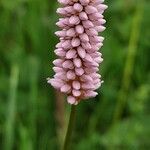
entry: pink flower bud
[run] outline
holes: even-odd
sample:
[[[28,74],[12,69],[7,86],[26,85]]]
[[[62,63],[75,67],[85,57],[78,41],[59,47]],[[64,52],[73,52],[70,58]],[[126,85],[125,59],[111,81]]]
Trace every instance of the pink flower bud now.
[[[70,80],[74,80],[76,76],[74,72],[71,70],[70,69],[67,73],[67,78]]]
[[[71,28],[66,31],[66,36],[70,37],[74,37],[76,34],[75,29],[73,28]]]
[[[79,14],[79,18],[82,20],[88,20],[88,17],[86,13],[84,12],[82,12]]]
[[[70,91],[71,90],[71,86],[67,84],[63,85],[61,88],[61,92],[65,93]]]
[[[75,97],[71,96],[68,96],[67,100],[69,104],[72,104],[70,105],[75,104],[76,100]]]
[[[79,90],[80,88],[80,82],[78,81],[73,81],[72,86],[74,89]]]
[[[81,94],[82,93],[78,90],[72,90],[72,93],[74,97],[79,97]]]
[[[88,14],[92,14],[97,12],[97,8],[96,8],[93,6],[92,6],[89,5],[85,7],[85,12]]]
[[[71,45],[74,47],[78,47],[80,45],[80,41],[79,38],[73,38],[71,42]]]
[[[78,25],[75,27],[75,31],[79,34],[82,34],[84,31],[84,29],[82,25]]]
[[[84,50],[82,47],[78,47],[77,50],[78,54],[82,59],[85,58],[86,54],[85,48]]]
[[[75,72],[77,76],[80,76],[84,74],[84,69],[82,68],[75,68]]]
[[[81,59],[79,58],[75,58],[73,61],[75,67],[80,68],[82,65]]]
[[[66,57],[67,59],[71,59],[75,57],[76,55],[76,50],[72,49],[70,50],[66,53]]]
[[[89,38],[87,34],[86,33],[82,33],[84,34],[79,35],[81,41],[84,42],[89,42]]]
[[[74,8],[77,12],[81,12],[83,10],[83,6],[80,4],[79,3],[75,3],[73,6]]]
[[[71,16],[69,19],[69,23],[72,25],[76,25],[80,23],[79,17],[77,16]]]

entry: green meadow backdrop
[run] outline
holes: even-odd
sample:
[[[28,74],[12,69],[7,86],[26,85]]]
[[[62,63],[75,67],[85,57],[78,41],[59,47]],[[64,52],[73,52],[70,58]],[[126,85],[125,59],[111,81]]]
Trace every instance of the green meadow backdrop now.
[[[56,57],[54,53],[55,45],[59,40],[53,33],[58,30],[55,24],[58,19],[58,15],[55,12],[58,6],[57,0],[0,0],[0,150],[59,150],[62,145],[65,134],[67,124],[70,111],[70,107],[66,102],[66,98],[55,90],[46,82],[46,77],[53,77],[52,62]],[[105,17],[107,21],[106,26],[107,28],[102,35],[105,37],[104,46],[100,51],[103,53],[104,62],[100,65],[100,73],[105,81],[103,85],[98,91],[99,95],[95,98],[81,102],[77,107],[76,122],[73,134],[71,146],[72,150],[150,150],[150,0],[106,0],[105,2],[109,7],[105,13]]]

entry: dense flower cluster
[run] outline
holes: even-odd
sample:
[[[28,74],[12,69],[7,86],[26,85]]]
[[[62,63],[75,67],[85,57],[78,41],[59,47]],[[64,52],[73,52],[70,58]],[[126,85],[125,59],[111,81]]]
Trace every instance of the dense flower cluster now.
[[[103,61],[101,53],[97,51],[102,47],[104,38],[98,35],[98,32],[101,32],[105,30],[105,27],[103,25],[105,22],[102,15],[107,6],[103,4],[104,0],[58,0],[63,7],[57,9],[57,13],[63,17],[55,24],[63,30],[57,31],[56,34],[60,38],[60,42],[56,46],[55,54],[60,58],[53,61],[55,74],[53,79],[48,79],[48,83],[49,83],[54,87],[64,93],[68,95],[67,99],[68,103],[73,104],[78,104],[80,100],[85,99],[97,96],[97,92],[94,91],[101,86],[102,80],[101,82],[101,77],[98,73],[99,69],[99,64]]]

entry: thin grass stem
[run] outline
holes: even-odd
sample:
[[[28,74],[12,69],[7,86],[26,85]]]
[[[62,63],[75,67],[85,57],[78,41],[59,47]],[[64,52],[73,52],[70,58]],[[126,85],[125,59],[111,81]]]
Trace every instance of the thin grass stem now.
[[[14,135],[14,128],[15,128],[14,126],[15,122],[16,106],[16,101],[17,91],[19,76],[19,69],[18,65],[12,65],[11,69],[10,84],[9,98],[8,105],[6,109],[7,111],[6,116],[7,114],[6,118],[5,127],[5,137],[4,146],[4,150],[9,150],[13,149]]]
[[[129,42],[127,57],[126,61],[123,75],[122,84],[121,88],[119,92],[117,103],[114,114],[113,119],[113,125],[117,123],[120,119],[123,113],[127,100],[127,93],[128,93],[131,81],[131,79],[134,67],[134,64],[137,52],[138,41],[139,39],[140,29],[142,18],[143,6],[143,2],[139,3],[138,3],[136,7],[136,10],[134,18],[133,17],[132,29]]]

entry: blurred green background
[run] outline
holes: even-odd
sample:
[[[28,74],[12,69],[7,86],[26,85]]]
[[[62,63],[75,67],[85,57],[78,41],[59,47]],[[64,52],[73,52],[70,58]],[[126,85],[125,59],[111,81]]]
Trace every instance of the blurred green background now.
[[[55,12],[58,6],[56,0],[0,0],[0,150],[59,150],[63,142],[70,110],[70,106],[67,104],[64,96],[54,90],[51,86],[46,83],[46,77],[53,77],[52,62],[56,57],[54,53],[55,45],[59,40],[53,33],[58,30],[55,24],[58,19],[58,15]],[[71,149],[76,150],[149,150],[150,148],[150,65],[150,0],[115,0],[113,1],[105,0],[109,7],[105,13],[105,17],[107,21],[106,25],[107,29],[103,34],[105,38],[104,45],[101,51],[103,54],[104,61],[100,67],[100,72],[105,82],[99,90],[99,94],[96,98],[82,102],[77,106],[76,123],[72,140]]]

